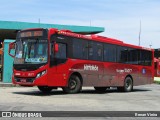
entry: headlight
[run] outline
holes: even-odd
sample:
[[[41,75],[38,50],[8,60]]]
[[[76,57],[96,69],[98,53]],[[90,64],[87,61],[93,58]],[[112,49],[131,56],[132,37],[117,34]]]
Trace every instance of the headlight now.
[[[37,78],[39,78],[41,75],[39,72],[36,77]]]
[[[42,72],[41,75],[41,76],[45,74],[46,72],[46,70]]]
[[[47,73],[47,70],[45,70],[37,74],[36,78],[38,78],[42,76]]]

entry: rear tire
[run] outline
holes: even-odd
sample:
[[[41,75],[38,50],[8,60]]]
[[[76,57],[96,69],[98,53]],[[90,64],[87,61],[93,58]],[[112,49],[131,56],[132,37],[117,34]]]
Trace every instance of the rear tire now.
[[[131,92],[133,89],[133,79],[132,81],[131,77],[126,77],[124,81],[124,86],[122,87],[117,87],[118,91],[127,92]]]
[[[94,87],[97,92],[102,92],[100,93],[107,91],[105,90],[109,87]]]
[[[65,87],[62,88],[64,92],[70,94],[74,94],[80,92],[82,88],[82,83],[79,77],[75,75],[71,75],[71,76],[68,82],[68,85],[69,86]]]
[[[38,86],[38,88],[41,92],[46,93],[47,93],[51,92],[53,88],[52,87],[44,86]]]

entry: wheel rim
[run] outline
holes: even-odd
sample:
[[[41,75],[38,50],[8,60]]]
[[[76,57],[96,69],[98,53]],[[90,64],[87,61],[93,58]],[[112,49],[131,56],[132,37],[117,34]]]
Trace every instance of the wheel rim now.
[[[75,80],[73,79],[71,79],[69,83],[69,88],[73,90],[74,89],[75,89],[77,84]]]
[[[131,87],[131,81],[129,79],[126,81],[126,85],[125,85],[127,89]]]

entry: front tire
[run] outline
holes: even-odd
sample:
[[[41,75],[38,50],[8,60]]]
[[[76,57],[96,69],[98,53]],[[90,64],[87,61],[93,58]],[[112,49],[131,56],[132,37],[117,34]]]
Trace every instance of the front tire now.
[[[46,93],[47,93],[51,92],[53,88],[52,87],[44,86],[38,86],[38,88],[41,92]]]
[[[124,81],[124,86],[122,87],[117,87],[118,91],[129,92],[131,92],[133,89],[133,79],[132,81],[131,77],[126,77]]]
[[[68,86],[63,88],[62,88],[64,92],[70,94],[74,94],[80,92],[82,88],[82,83],[79,77],[75,75],[71,75],[71,76],[68,82]]]

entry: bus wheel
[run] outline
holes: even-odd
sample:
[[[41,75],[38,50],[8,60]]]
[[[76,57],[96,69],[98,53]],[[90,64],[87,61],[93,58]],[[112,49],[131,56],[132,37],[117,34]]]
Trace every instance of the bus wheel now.
[[[105,92],[108,87],[94,87],[97,92]]]
[[[53,88],[52,87],[44,86],[38,86],[38,89],[42,92],[47,93],[51,92]]]
[[[68,85],[67,87],[62,88],[65,93],[74,94],[80,92],[81,88],[82,90],[82,85],[81,81],[79,77],[75,75],[72,75],[69,80]]]
[[[130,77],[126,77],[124,82],[124,86],[122,87],[118,87],[116,88],[120,91],[127,92],[131,92],[133,89],[133,82],[131,78]]]

